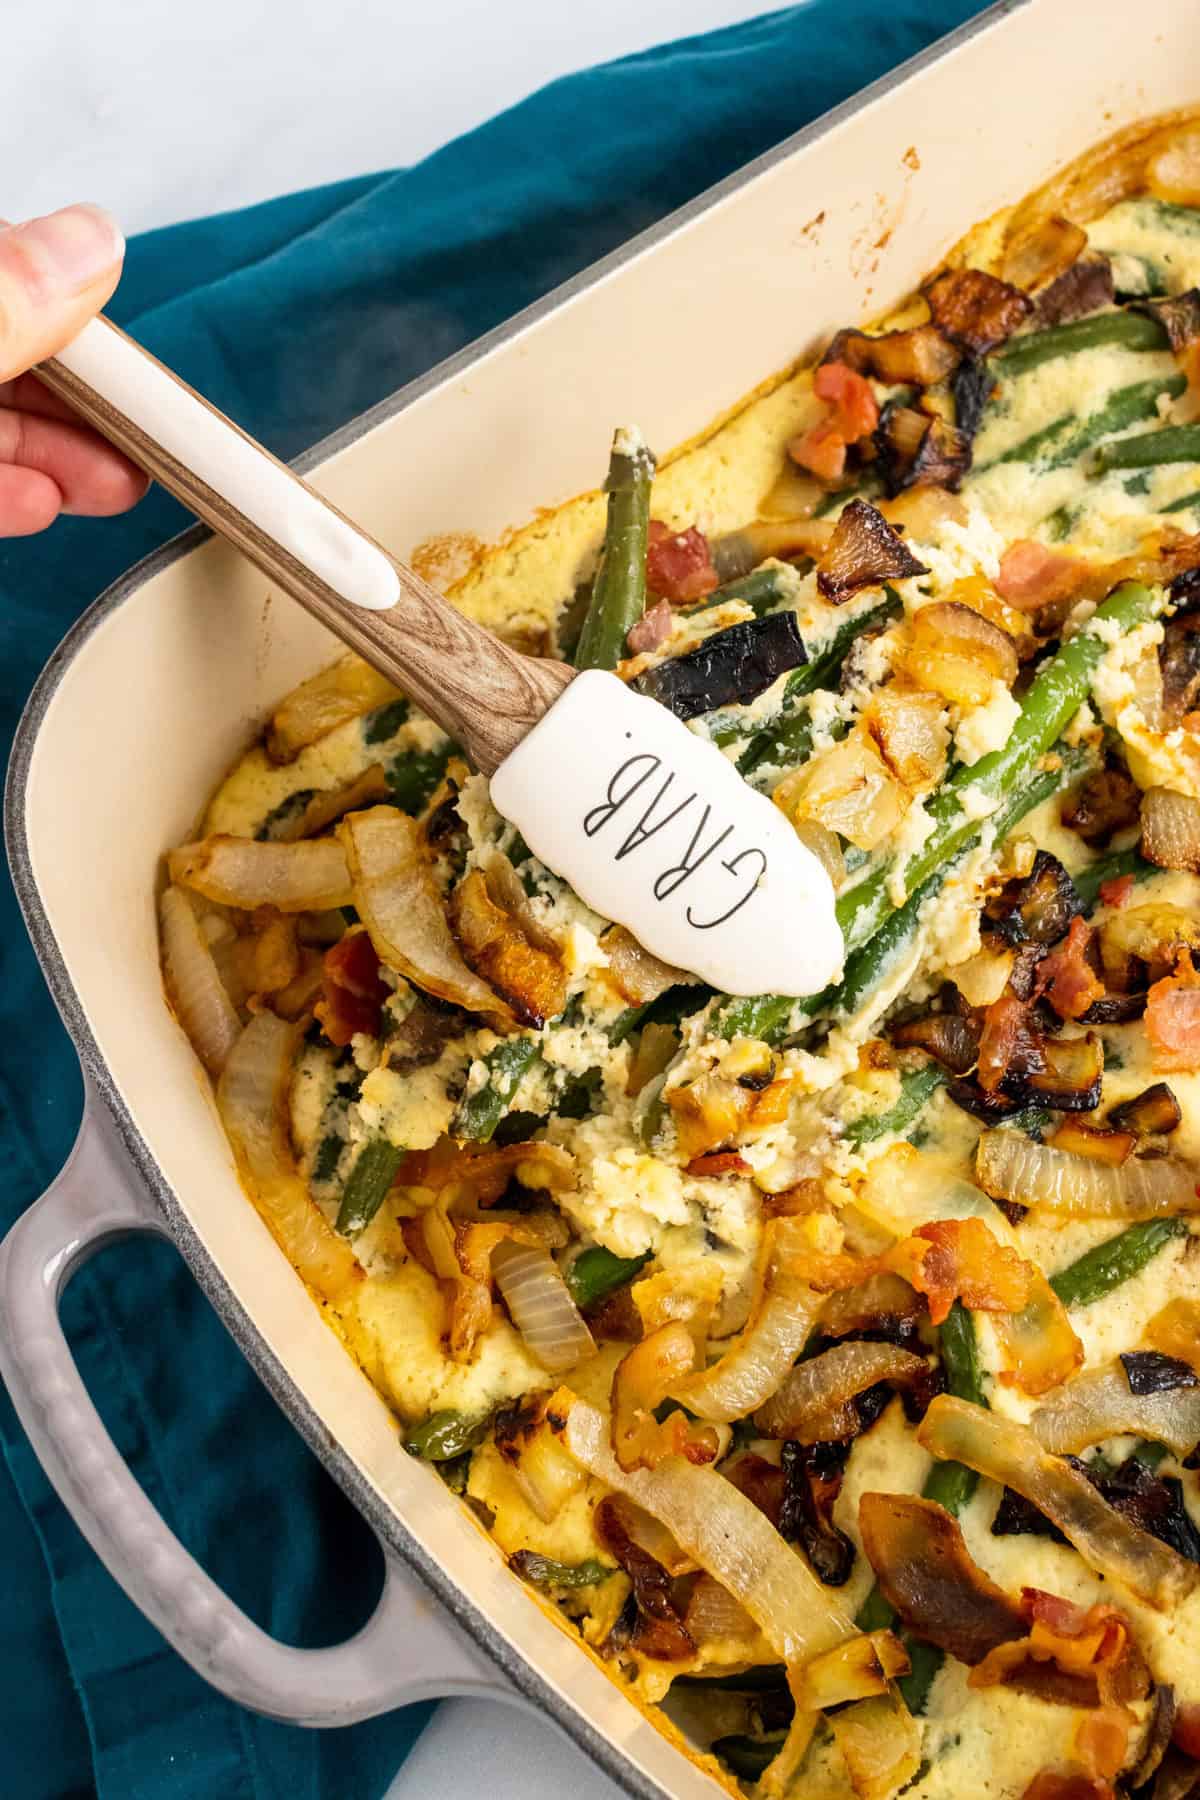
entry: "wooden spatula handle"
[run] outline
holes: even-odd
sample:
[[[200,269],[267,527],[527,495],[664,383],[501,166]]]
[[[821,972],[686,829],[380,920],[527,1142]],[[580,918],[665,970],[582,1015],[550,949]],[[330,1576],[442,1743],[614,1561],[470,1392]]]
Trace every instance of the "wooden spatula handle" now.
[[[574,674],[565,664],[526,657],[448,605],[431,587],[108,320],[97,319],[58,357],[37,367],[41,381],[365,659],[391,679],[463,746],[474,765],[490,775],[557,698]]]

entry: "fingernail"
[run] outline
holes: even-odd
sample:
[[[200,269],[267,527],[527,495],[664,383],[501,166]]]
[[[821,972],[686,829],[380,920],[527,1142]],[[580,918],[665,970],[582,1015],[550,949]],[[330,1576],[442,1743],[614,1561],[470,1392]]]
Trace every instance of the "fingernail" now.
[[[124,236],[114,219],[102,208],[89,204],[76,204],[14,227],[13,234],[39,282],[60,294],[78,293],[114,267],[122,258],[125,246]]]

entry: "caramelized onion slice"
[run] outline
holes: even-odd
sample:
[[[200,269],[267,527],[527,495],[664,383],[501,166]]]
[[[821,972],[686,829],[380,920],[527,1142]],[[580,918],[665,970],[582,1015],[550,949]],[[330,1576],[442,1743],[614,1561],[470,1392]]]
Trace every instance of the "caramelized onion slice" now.
[[[1154,1393],[1134,1394],[1120,1361],[1079,1374],[1033,1414],[1029,1425],[1045,1449],[1057,1455],[1075,1454],[1113,1436],[1129,1433],[1167,1445],[1180,1457],[1188,1455],[1200,1440],[1200,1386],[1180,1386]]]
[[[274,761],[282,763],[293,760],[299,751],[351,719],[402,698],[397,688],[358,656],[351,653],[296,688],[274,712],[268,736],[268,752]]]
[[[862,587],[928,573],[876,508],[863,500],[852,500],[845,508],[837,522],[830,545],[817,563],[817,583],[820,594],[836,604],[843,603]]]
[[[696,976],[667,964],[651,954],[624,926],[614,925],[602,937],[601,946],[607,958],[608,975],[630,1005],[645,1005],[655,1000],[674,985],[696,982]]]
[[[186,893],[172,885],[165,889],[160,901],[163,972],[168,998],[185,1033],[210,1075],[218,1076],[243,1028]]]
[[[804,821],[812,821],[866,851],[875,848],[897,827],[911,801],[908,793],[892,774],[870,738],[857,731],[817,755],[783,778],[771,797],[797,828]]]
[[[866,1492],[859,1502],[859,1522],[864,1551],[874,1570],[882,1593],[909,1631],[972,1667],[1000,1643],[1021,1638],[1028,1627],[1019,1607],[971,1558],[958,1523],[939,1504],[910,1495]]]
[[[977,1180],[993,1199],[1012,1200],[1026,1206],[1042,1207],[1060,1216],[1110,1218],[1129,1221],[1200,1212],[1196,1171],[1177,1157],[1131,1158],[1119,1167],[1031,1141],[1022,1133],[1000,1129],[983,1133],[976,1152]]]
[[[607,1419],[597,1408],[568,1394],[561,1409],[566,1415],[564,1442],[582,1466],[620,1494],[630,1498],[663,1523],[681,1548],[741,1603],[783,1661],[799,1663],[831,1649],[856,1635],[852,1621],[811,1572],[803,1558],[788,1546],[755,1504],[717,1472],[674,1457],[653,1470],[624,1473],[609,1448]]]
[[[548,1249],[507,1239],[496,1246],[491,1259],[492,1272],[512,1318],[529,1350],[545,1368],[556,1373],[564,1372],[595,1352],[595,1343]]]
[[[978,707],[991,699],[997,679],[1008,689],[1016,678],[1019,665],[1016,647],[1009,635],[971,608],[956,601],[938,601],[923,607],[913,616],[911,642],[904,656],[904,670],[916,684],[959,706]]]
[[[303,1280],[325,1300],[335,1303],[343,1300],[362,1274],[350,1245],[331,1228],[295,1168],[288,1145],[285,1109],[299,1029],[265,1010],[252,1018],[227,1057],[217,1090],[217,1105],[240,1171],[258,1212]]]
[[[920,1768],[921,1729],[894,1688],[885,1695],[860,1701],[833,1714],[829,1722],[858,1800],[888,1800],[906,1786]]]
[[[381,961],[427,992],[487,1018],[503,1031],[513,1028],[513,1015],[490,987],[467,967],[453,939],[415,821],[392,807],[378,807],[348,817],[339,828],[339,837],[353,882],[352,898]],[[306,845],[285,847],[261,846],[301,850]]]
[[[1073,265],[1087,247],[1087,234],[1080,226],[1057,215],[1051,215],[1006,246],[1001,271],[1004,280],[1027,294],[1034,294],[1054,281]]]
[[[263,841],[219,834],[169,852],[167,860],[173,882],[195,890],[211,900],[247,911],[269,904],[282,912],[321,911],[349,903],[353,895],[343,847],[334,839],[307,840],[294,843]]]
[[[837,1345],[792,1369],[774,1396],[754,1415],[756,1424],[765,1435],[808,1443],[816,1441],[822,1434],[829,1414],[877,1383],[885,1380],[905,1384],[914,1381],[928,1369],[923,1358],[889,1343],[854,1341]]]
[[[781,1219],[767,1222],[758,1270],[757,1295],[748,1323],[735,1343],[710,1367],[673,1384],[671,1392],[688,1410],[707,1420],[727,1422],[747,1416],[771,1397],[792,1367],[821,1309],[823,1297],[788,1268],[789,1257],[805,1237],[803,1219]]]
[[[1148,860],[1165,869],[1200,871],[1200,801],[1165,788],[1153,787],[1146,790],[1141,800],[1142,853]]]
[[[1200,1569],[1131,1523],[1101,1497],[1086,1476],[1047,1452],[1031,1429],[970,1403],[942,1394],[933,1400],[917,1432],[920,1445],[940,1459],[958,1461],[1004,1486],[1014,1489],[1057,1525],[1093,1570],[1120,1581],[1153,1607],[1165,1611],[1188,1596],[1200,1581]]]

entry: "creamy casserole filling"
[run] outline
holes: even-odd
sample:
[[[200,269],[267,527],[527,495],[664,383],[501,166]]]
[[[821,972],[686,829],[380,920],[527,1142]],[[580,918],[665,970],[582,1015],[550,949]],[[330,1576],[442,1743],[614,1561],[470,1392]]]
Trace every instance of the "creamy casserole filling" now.
[[[160,910],[167,995],[207,1069],[249,1196],[399,1421],[406,1442],[481,1519],[515,1574],[732,1793],[1054,1799],[1200,1793],[1200,1263],[1193,1224],[1200,1197],[1200,126],[1179,118],[1125,134],[966,238],[927,287],[869,333],[849,328],[659,470],[632,427],[617,432],[607,487],[541,518],[472,566],[452,596],[525,646],[610,668],[680,714],[772,798],[833,876],[848,955],[840,980],[810,1000],[718,995],[592,912],[527,850],[447,738],[357,658],[346,657],[289,695],[210,801],[195,841],[171,853]]]

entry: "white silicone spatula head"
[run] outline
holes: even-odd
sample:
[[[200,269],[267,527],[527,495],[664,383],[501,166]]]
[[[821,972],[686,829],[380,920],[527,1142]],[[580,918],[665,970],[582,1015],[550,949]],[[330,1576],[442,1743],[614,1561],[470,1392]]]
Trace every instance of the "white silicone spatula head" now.
[[[655,702],[634,694],[614,676],[594,670],[578,677],[562,662],[526,657],[446,604],[429,586],[117,328],[98,318],[64,352],[35,371],[48,386],[425,710],[493,781],[493,800],[538,855],[597,911],[626,925],[650,952],[732,994],[820,992],[836,975],[843,959],[830,878],[769,800],[747,787],[723,756]]]

